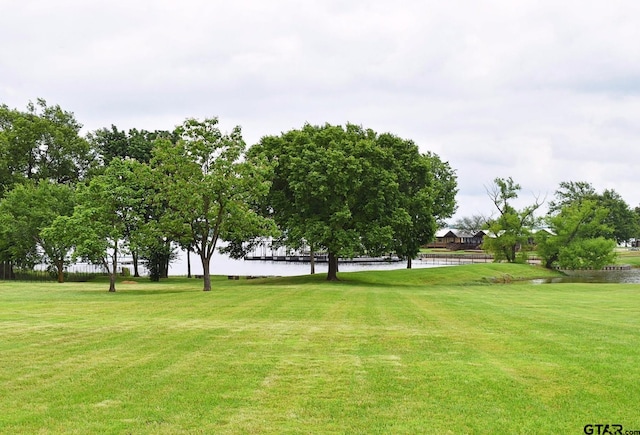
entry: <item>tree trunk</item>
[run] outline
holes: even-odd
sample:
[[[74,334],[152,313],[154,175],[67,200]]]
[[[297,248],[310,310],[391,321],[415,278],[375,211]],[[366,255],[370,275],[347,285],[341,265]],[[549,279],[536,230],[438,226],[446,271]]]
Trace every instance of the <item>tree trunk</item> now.
[[[315,274],[315,253],[313,247],[310,247],[310,274]]]
[[[112,258],[112,266],[109,275],[109,292],[115,292],[116,290],[115,284],[116,280],[117,264],[117,257],[118,247],[117,243],[118,242],[114,243],[114,250]]]
[[[189,249],[187,249],[187,277],[190,278],[192,277],[191,273],[191,269],[190,254],[191,250]]]
[[[170,259],[170,255],[165,253],[164,255],[163,253],[162,259],[161,278],[168,278],[168,272]]]
[[[109,292],[116,292],[115,282],[116,280],[116,276],[115,271],[109,274]]]
[[[60,283],[64,283],[64,273],[63,266],[64,262],[61,260],[56,260],[57,276],[57,282]]]
[[[412,269],[412,259],[413,258],[409,257],[407,259],[407,269]]]
[[[3,261],[2,264],[2,279],[7,280],[11,280],[15,279],[15,276],[13,268],[13,263],[9,261]]]
[[[328,269],[327,280],[330,281],[338,281],[337,275],[338,269],[338,258],[334,253],[330,252],[328,254]]]
[[[203,291],[211,291],[211,287],[210,266],[210,258],[206,258],[203,254],[201,257],[203,269],[203,278],[204,284]]]
[[[139,256],[137,252],[137,250],[133,250],[132,254],[132,258],[134,270],[134,277],[140,277],[139,272],[139,266],[138,262]]]

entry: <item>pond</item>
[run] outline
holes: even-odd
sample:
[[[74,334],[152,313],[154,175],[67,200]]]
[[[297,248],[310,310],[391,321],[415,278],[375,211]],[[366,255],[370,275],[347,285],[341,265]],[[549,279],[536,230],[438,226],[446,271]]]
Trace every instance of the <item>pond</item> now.
[[[567,275],[560,277],[534,280],[534,283],[542,284],[551,283],[640,283],[640,269],[632,269],[628,270],[606,270],[572,271],[563,271]]]

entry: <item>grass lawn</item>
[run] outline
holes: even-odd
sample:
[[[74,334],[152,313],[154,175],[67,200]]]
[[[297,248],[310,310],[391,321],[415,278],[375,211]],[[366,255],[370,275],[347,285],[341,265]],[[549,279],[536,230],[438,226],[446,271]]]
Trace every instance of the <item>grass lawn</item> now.
[[[340,274],[342,283],[326,283],[323,275],[236,281],[216,277],[213,292],[202,292],[200,280],[173,279],[160,283],[118,283],[116,293],[109,294],[106,283],[0,283],[0,433],[75,434],[271,434],[298,433],[393,434],[444,433],[513,434],[582,433],[586,424],[623,424],[625,430],[640,430],[640,284],[534,284],[516,281],[552,273],[527,265],[477,264],[442,268]]]
[[[640,250],[631,250],[627,248],[621,248],[616,251],[617,259],[617,264],[627,264],[633,267],[640,267]]]

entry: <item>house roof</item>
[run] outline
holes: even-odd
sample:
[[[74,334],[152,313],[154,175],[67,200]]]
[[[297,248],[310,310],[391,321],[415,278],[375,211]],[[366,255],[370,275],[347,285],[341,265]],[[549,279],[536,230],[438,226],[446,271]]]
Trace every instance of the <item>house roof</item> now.
[[[482,237],[486,235],[485,231],[481,230],[475,233],[473,233],[456,229],[444,228],[435,233],[437,238],[453,237],[462,238],[467,238]]]
[[[539,232],[545,232],[549,234],[550,235],[556,235],[554,231],[549,228],[534,228],[531,230],[532,234],[535,234]]]

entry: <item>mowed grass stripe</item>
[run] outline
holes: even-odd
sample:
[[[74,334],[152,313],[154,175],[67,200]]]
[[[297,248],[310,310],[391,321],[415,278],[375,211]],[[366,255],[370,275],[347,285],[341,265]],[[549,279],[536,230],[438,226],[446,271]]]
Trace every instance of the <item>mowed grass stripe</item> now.
[[[476,265],[467,267],[423,270],[342,274],[343,283],[326,283],[319,277],[232,281],[217,278],[212,293],[201,292],[199,282],[190,280],[120,285],[116,294],[107,294],[104,284],[0,284],[0,433],[21,433],[519,433],[578,432],[590,421],[616,420],[630,427],[638,425],[636,407],[640,396],[637,385],[639,286],[489,284],[536,276],[545,272],[525,266]]]

